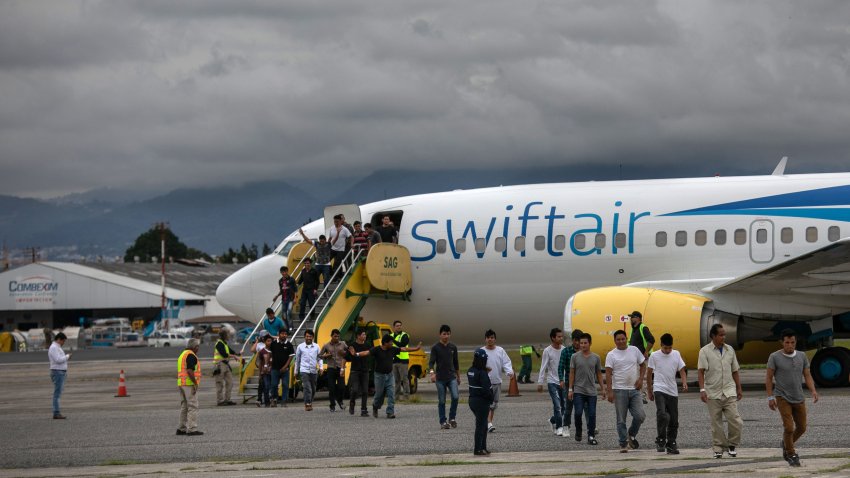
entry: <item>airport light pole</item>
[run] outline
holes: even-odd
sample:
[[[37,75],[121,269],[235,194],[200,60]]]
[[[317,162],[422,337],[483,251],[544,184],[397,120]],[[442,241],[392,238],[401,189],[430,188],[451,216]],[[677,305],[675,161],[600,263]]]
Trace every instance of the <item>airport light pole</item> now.
[[[156,229],[160,232],[161,246],[161,255],[160,259],[161,265],[161,320],[165,325],[166,332],[168,329],[168,322],[165,321],[166,317],[166,281],[165,258],[165,233],[168,227],[168,223],[160,222],[156,224]]]

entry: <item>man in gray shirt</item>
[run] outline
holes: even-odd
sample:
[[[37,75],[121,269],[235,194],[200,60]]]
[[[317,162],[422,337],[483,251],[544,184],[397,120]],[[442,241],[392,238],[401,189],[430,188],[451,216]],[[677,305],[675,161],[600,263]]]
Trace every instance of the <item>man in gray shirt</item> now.
[[[794,330],[786,329],[781,333],[782,343],[782,349],[772,353],[769,357],[766,375],[766,389],[768,396],[768,405],[771,410],[779,410],[783,423],[784,430],[782,444],[783,456],[790,465],[796,467],[802,466],[795,450],[794,444],[806,430],[807,420],[807,414],[802,387],[803,377],[812,396],[813,402],[817,403],[819,398],[810,373],[809,360],[805,354],[796,350],[796,336]]]
[[[582,441],[582,425],[581,418],[586,405],[588,413],[587,419],[588,444],[597,445],[598,443],[594,436],[596,424],[597,384],[602,385],[601,360],[598,355],[590,351],[592,338],[590,334],[584,332],[579,339],[580,352],[575,354],[571,357],[569,378],[568,399],[573,401],[575,432],[575,441]],[[607,399],[605,387],[601,387],[603,400]]]

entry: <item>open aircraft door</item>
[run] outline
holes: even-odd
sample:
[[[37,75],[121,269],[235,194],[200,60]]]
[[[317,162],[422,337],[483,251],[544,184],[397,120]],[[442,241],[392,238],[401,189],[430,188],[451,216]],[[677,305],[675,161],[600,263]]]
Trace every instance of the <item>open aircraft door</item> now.
[[[338,214],[342,214],[346,217],[346,222],[352,225],[356,221],[361,221],[360,207],[356,204],[344,204],[342,205],[335,205],[329,206],[324,209],[324,228],[326,232],[333,224],[333,217]]]

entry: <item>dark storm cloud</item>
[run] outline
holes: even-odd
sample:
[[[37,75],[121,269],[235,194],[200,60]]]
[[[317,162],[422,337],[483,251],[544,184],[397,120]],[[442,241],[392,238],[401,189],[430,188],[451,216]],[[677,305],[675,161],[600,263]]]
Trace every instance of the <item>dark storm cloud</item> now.
[[[847,93],[850,73],[850,9],[845,2],[681,2],[677,1],[593,2],[399,2],[394,0],[327,2],[306,1],[147,1],[7,2],[0,4],[0,189],[7,194],[44,196],[99,187],[174,187],[243,182],[263,178],[297,178],[343,174],[348,168],[360,176],[379,169],[498,168],[630,163],[663,171],[684,162],[710,163],[722,174],[769,172],[780,156],[791,155],[793,171],[845,171],[850,147],[850,97]]]

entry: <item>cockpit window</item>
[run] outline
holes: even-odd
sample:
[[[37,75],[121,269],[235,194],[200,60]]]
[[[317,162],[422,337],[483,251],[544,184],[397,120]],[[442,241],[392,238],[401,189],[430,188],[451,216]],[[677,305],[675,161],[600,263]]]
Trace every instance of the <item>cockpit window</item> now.
[[[300,242],[298,241],[287,241],[283,246],[278,253],[278,255],[286,257],[291,249]]]

